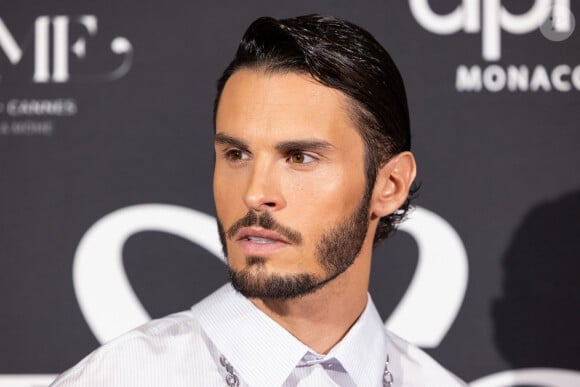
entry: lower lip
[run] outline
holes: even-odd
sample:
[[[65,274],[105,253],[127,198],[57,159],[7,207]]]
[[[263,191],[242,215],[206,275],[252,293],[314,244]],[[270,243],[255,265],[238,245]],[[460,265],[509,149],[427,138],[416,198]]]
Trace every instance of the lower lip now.
[[[247,239],[237,240],[237,243],[241,248],[244,253],[249,254],[262,254],[273,253],[278,251],[288,246],[288,244],[280,241],[276,241],[265,243],[259,243],[253,242]]]

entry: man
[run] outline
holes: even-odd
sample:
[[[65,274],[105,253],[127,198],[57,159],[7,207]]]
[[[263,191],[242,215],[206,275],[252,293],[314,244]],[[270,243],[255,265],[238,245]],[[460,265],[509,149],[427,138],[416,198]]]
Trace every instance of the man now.
[[[226,285],[188,311],[155,320],[103,346],[56,380],[53,386],[465,386],[423,352],[386,331],[368,292],[372,247],[387,236],[404,217],[409,205],[409,192],[415,176],[415,162],[410,149],[409,119],[403,82],[389,55],[369,33],[354,25],[338,19],[313,15],[283,20],[260,18],[247,29],[234,59],[219,81],[215,109],[215,151],[214,190],[219,232],[231,275],[231,284]]]

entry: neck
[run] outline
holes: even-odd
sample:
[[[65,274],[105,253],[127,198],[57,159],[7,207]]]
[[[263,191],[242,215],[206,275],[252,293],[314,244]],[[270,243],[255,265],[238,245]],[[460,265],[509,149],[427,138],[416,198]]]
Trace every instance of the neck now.
[[[250,299],[255,305],[299,340],[310,348],[321,354],[326,354],[342,339],[364,310],[368,300],[367,293],[370,270],[370,251],[365,253],[364,248],[353,264],[343,273],[314,292],[303,296],[290,299]]]

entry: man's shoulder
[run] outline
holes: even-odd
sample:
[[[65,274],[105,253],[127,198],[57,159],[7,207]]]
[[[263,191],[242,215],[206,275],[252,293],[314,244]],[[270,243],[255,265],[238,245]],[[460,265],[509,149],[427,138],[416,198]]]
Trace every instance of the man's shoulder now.
[[[463,381],[441,365],[424,351],[404,339],[387,330],[387,351],[389,354],[395,381],[398,377],[399,383],[394,385],[413,386],[432,386],[463,387],[467,386]]]
[[[73,367],[59,376],[51,386],[59,386],[134,385],[135,378],[164,378],[174,372],[180,372],[187,368],[186,363],[195,360],[202,367],[214,368],[215,363],[214,359],[215,355],[200,326],[190,311],[184,311],[153,320],[116,338],[96,349]]]
[[[92,355],[97,356],[105,356],[113,352],[119,354],[126,352],[132,352],[135,348],[144,349],[138,353],[142,356],[152,353],[158,354],[171,344],[171,348],[179,348],[179,343],[185,341],[191,344],[197,341],[203,342],[203,332],[197,322],[193,317],[190,311],[183,311],[168,315],[164,317],[152,320],[114,339],[98,348]]]

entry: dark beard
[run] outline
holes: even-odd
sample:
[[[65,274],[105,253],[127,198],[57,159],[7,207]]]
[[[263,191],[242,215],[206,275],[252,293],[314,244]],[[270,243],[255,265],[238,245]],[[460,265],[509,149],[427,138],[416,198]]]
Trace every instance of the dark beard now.
[[[352,215],[323,234],[316,246],[316,257],[325,270],[326,277],[321,277],[307,273],[281,275],[277,274],[265,274],[260,272],[265,261],[264,257],[254,256],[246,257],[247,265],[243,270],[235,271],[229,268],[231,283],[236,290],[248,298],[277,299],[295,298],[314,292],[338,276],[351,266],[361,250],[369,225],[369,214],[370,192],[366,192],[359,206]],[[231,237],[242,227],[256,225],[279,232],[286,237],[291,235],[296,240],[301,241],[300,233],[289,229],[279,224],[266,212],[259,215],[251,211],[228,230],[227,235]],[[218,221],[218,228],[225,255],[227,256],[226,237],[222,224]]]

